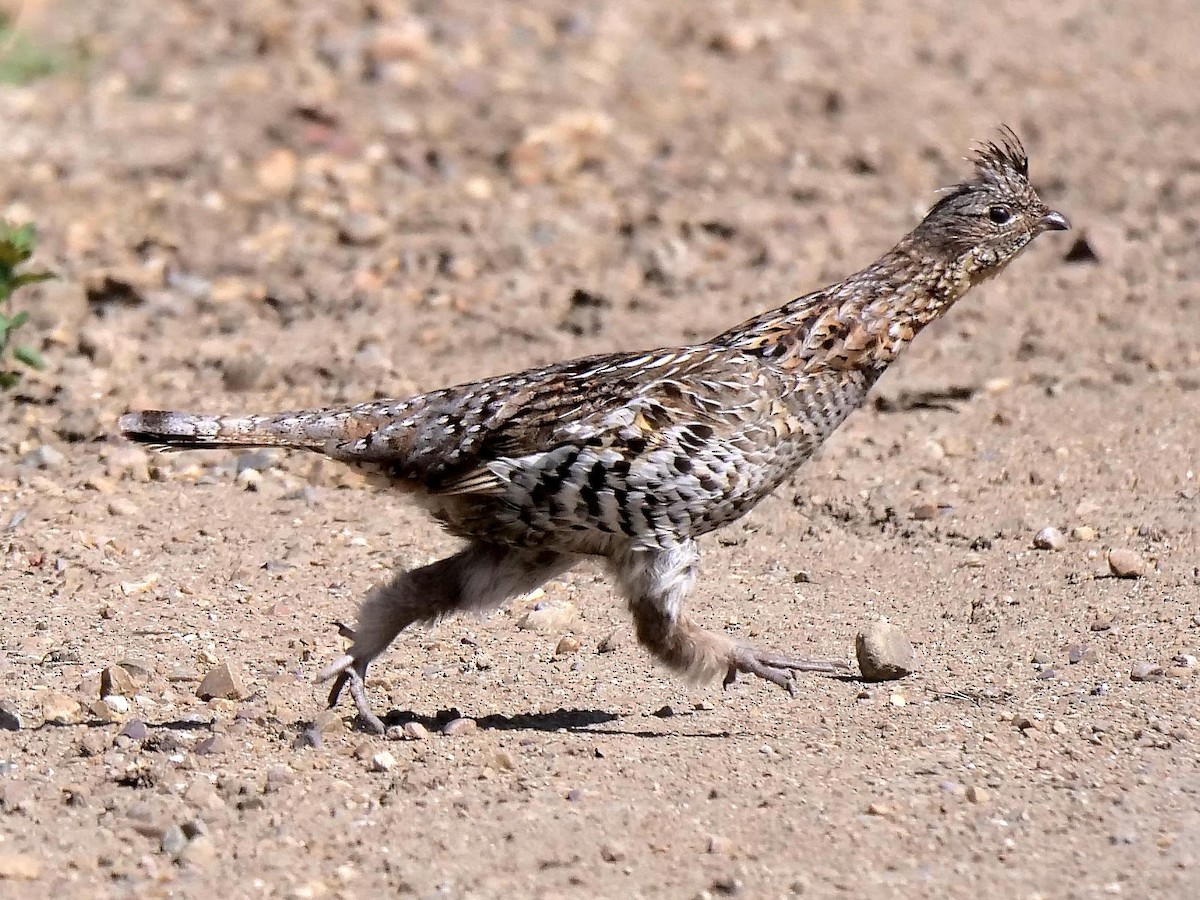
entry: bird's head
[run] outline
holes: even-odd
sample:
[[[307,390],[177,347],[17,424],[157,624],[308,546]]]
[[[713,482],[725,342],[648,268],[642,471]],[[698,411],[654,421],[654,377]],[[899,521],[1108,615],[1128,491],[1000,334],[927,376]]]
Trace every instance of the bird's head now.
[[[912,235],[925,250],[953,265],[973,283],[998,273],[1042,232],[1069,229],[1070,224],[1064,215],[1047,207],[1029,182],[1028,158],[1016,134],[1005,126],[998,140],[979,144],[973,154],[975,177],[949,189],[928,214]]]

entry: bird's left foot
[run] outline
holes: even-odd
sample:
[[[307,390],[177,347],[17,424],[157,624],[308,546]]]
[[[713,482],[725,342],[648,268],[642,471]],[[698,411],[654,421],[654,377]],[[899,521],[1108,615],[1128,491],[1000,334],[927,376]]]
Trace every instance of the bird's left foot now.
[[[836,674],[849,671],[851,667],[847,662],[838,660],[809,660],[749,647],[738,647],[731,652],[728,670],[723,682],[724,687],[728,688],[740,673],[752,674],[765,679],[786,689],[792,696],[796,695],[797,689],[794,672],[809,672],[829,674]]]

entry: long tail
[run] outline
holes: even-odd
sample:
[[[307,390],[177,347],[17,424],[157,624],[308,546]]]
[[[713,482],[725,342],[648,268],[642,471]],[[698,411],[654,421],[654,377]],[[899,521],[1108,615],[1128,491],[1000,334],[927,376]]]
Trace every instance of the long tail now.
[[[127,439],[166,448],[187,449],[213,449],[235,447],[258,447],[275,446],[322,451],[329,441],[345,434],[346,418],[322,412],[296,412],[264,415],[228,416],[201,415],[174,411],[147,410],[123,415],[119,421],[119,428]]]

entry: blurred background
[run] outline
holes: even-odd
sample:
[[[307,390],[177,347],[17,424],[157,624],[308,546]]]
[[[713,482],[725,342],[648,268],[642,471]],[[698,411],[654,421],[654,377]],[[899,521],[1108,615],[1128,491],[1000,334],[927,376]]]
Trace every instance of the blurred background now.
[[[849,272],[889,246],[936,198],[935,190],[964,176],[967,147],[1008,122],[1029,145],[1035,179],[1050,201],[1066,210],[1104,266],[1067,272],[1036,264],[994,289],[1010,299],[971,306],[952,329],[987,323],[990,335],[977,352],[1007,357],[1029,332],[1058,354],[1072,353],[1071,327],[1154,294],[1159,312],[1129,328],[1089,333],[1097,366],[1132,341],[1135,355],[1159,354],[1184,337],[1172,324],[1180,272],[1193,270],[1200,157],[1196,148],[1199,12],[1190,0],[1163,0],[1134,14],[1116,3],[921,4],[899,15],[870,2],[559,3],[281,2],[43,2],[7,5],[0,47],[3,214],[40,227],[42,258],[64,277],[32,305],[56,368],[86,379],[109,409],[150,400],[177,402],[247,392],[268,403],[276,386],[298,403],[412,389],[507,368],[515,351],[527,362],[634,345],[692,340]],[[1074,279],[1058,303],[1034,304],[1047,281]]]
[[[0,217],[39,228],[33,267],[59,277],[15,292],[10,309],[29,313],[16,338],[45,363],[0,393],[0,726],[0,820],[0,887],[83,896],[617,896],[1195,897],[1200,851],[1195,657],[1200,654],[1200,295],[1200,5],[1193,0],[887,4],[881,0],[520,2],[359,0],[0,0]],[[400,499],[367,495],[357,473],[296,454],[148,454],[113,437],[118,414],[139,407],[266,411],[402,395],[578,355],[697,341],[866,265],[915,224],[943,188],[970,174],[966,153],[1004,122],[1024,139],[1038,190],[1076,226],[1045,238],[918,340],[820,455],[750,517],[712,539],[691,609],[704,624],[767,646],[845,657],[861,624],[887,615],[914,639],[923,669],[891,690],[813,678],[792,703],[758,685],[693,689],[654,667],[636,645],[608,584],[588,567],[546,586],[545,601],[579,607],[570,630],[543,634],[516,627],[523,610],[406,633],[372,671],[372,700],[435,731],[454,713],[479,720],[477,733],[384,745],[349,731],[349,709],[326,714],[310,676],[342,650],[330,620],[348,620],[372,581],[447,553],[455,543]],[[121,660],[138,686],[124,713],[99,701],[99,672]],[[222,700],[197,698],[200,677],[226,663],[243,683]],[[1133,552],[1136,572],[1111,578],[1108,550]]]

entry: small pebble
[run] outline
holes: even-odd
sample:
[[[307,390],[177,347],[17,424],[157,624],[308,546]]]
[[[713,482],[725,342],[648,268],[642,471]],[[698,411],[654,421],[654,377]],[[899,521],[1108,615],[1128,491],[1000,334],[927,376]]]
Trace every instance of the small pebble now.
[[[733,847],[732,842],[726,838],[715,835],[710,835],[707,842],[706,852],[710,854],[729,855]]]
[[[322,734],[333,734],[342,732],[345,728],[345,723],[341,715],[336,710],[326,709],[317,713],[312,724],[313,729]]]
[[[911,516],[914,520],[923,521],[934,519],[940,514],[941,508],[937,503],[925,502],[913,506],[911,512]]]
[[[745,884],[743,880],[733,875],[722,875],[713,879],[711,886],[711,890],[714,894],[725,897],[733,897],[742,896],[744,892]]]
[[[311,727],[305,729],[299,733],[292,743],[293,749],[300,749],[317,748],[324,742],[321,733],[315,727]]]
[[[602,654],[613,652],[621,647],[625,640],[625,631],[621,626],[611,631],[597,646],[597,652]]]
[[[211,700],[215,698],[234,700],[239,700],[246,696],[245,689],[240,680],[230,668],[227,663],[220,663],[206,674],[196,691],[196,696],[203,700]]]
[[[1096,530],[1088,526],[1076,526],[1071,531],[1071,537],[1075,540],[1082,542],[1088,542],[1094,540],[1097,535]]]
[[[428,729],[420,722],[412,721],[405,723],[402,727],[403,735],[406,740],[411,740],[418,741],[427,739],[429,735]]]
[[[896,680],[913,673],[916,667],[915,655],[911,643],[901,630],[888,622],[881,620],[860,631],[856,638],[856,654],[863,679],[870,681]]]
[[[264,793],[274,793],[289,785],[295,783],[296,779],[295,771],[287,766],[279,765],[271,767],[267,773],[266,783],[264,789]]]
[[[238,473],[248,470],[264,472],[276,466],[280,460],[280,455],[278,451],[268,448],[241,454],[236,461],[236,469]]]
[[[389,751],[381,751],[373,755],[371,759],[371,770],[377,772],[386,772],[391,770],[396,764],[396,759]]]
[[[207,756],[222,752],[225,748],[225,743],[220,735],[210,735],[203,738],[196,743],[193,749],[194,753],[199,756]]]
[[[672,717],[676,714],[670,705],[663,705],[662,707],[655,711],[652,715],[659,718],[663,718],[663,719]]]
[[[0,850],[0,881],[34,881],[41,877],[42,870],[42,862],[35,856],[10,850]]]
[[[144,578],[138,581],[124,582],[120,584],[120,589],[123,594],[127,596],[131,596],[148,592],[153,590],[158,584],[162,577],[157,573],[151,573]]]
[[[988,802],[990,798],[989,793],[985,788],[973,785],[966,788],[966,797],[970,802],[978,804],[983,804]]]
[[[82,705],[73,698],[59,692],[51,691],[44,694],[41,701],[41,707],[44,719],[46,722],[58,725],[69,725],[76,724],[81,721],[83,709]]]
[[[115,517],[130,517],[138,515],[140,511],[139,507],[127,498],[121,497],[114,497],[108,501],[107,508],[109,514]]]
[[[1058,551],[1064,550],[1067,545],[1067,540],[1061,531],[1056,528],[1051,527],[1047,527],[1040,530],[1035,536],[1033,542],[1035,548],[1043,550]]]
[[[576,653],[580,647],[580,643],[575,637],[568,635],[561,638],[558,643],[555,650],[555,655],[560,657]]]
[[[120,720],[120,714],[107,703],[102,700],[95,700],[88,704],[88,712],[91,713],[91,718],[104,722],[114,722]],[[120,700],[126,700],[122,696]]]
[[[1163,668],[1147,661],[1139,661],[1132,664],[1130,676],[1131,680],[1138,682],[1152,682],[1161,680],[1163,676]]]
[[[357,212],[349,212],[341,221],[339,225],[339,239],[344,243],[351,246],[368,246],[380,242],[386,234],[388,229],[388,223],[382,218]]]
[[[148,728],[145,722],[139,719],[132,719],[120,730],[119,735],[127,738],[133,741],[140,742],[145,740],[148,735]]]
[[[451,720],[444,725],[441,731],[442,734],[449,737],[468,735],[474,733],[477,729],[477,724],[475,720],[470,718],[460,717]]]
[[[1040,665],[1044,666],[1052,663],[1052,658],[1047,654],[1041,651],[1038,651],[1033,654],[1031,661],[1034,665]]]
[[[133,678],[125,668],[119,665],[115,665],[106,668],[100,673],[100,698],[107,698],[111,696],[119,696],[124,698],[133,697],[137,691],[137,686]]]
[[[605,862],[614,863],[622,861],[626,859],[628,854],[623,845],[615,842],[609,842],[602,845],[600,852],[601,857]]]
[[[160,843],[160,846],[163,853],[174,858],[179,856],[182,852],[187,843],[187,839],[182,830],[178,825],[173,824],[164,830]]]
[[[550,600],[539,602],[518,621],[517,625],[518,629],[539,632],[554,632],[564,630],[576,620],[577,610],[574,604],[569,601],[558,601]]]
[[[263,479],[262,473],[253,468],[247,468],[238,472],[235,478],[236,483],[248,491],[254,492],[258,491],[261,486]]]
[[[510,771],[514,770],[516,766],[515,761],[511,754],[504,750],[498,750],[493,756],[491,762],[491,766],[498,771]]]
[[[277,196],[284,195],[291,191],[295,184],[299,173],[299,164],[296,155],[288,148],[276,148],[267,153],[262,159],[258,160],[255,166],[255,173],[258,183],[267,193]]]
[[[65,457],[61,452],[49,445],[40,445],[21,459],[21,464],[39,469],[50,469],[57,468],[65,462]]]
[[[96,757],[102,755],[108,748],[108,742],[102,733],[97,730],[89,730],[83,737],[80,742],[79,752],[81,757]]]
[[[373,756],[377,752],[375,742],[369,740],[358,743],[353,751],[356,758],[369,761]]]
[[[23,725],[19,714],[15,706],[10,701],[4,700],[0,702],[0,730],[7,731],[19,731]]]
[[[183,799],[193,807],[200,810],[211,809],[217,809],[224,805],[224,801],[216,791],[211,780],[204,776],[197,776],[188,786],[183,794]]]
[[[181,863],[191,868],[203,869],[211,865],[217,856],[217,846],[213,839],[207,836],[199,836],[187,842],[181,853],[179,859]]]
[[[1125,549],[1115,548],[1109,550],[1107,557],[1109,568],[1112,574],[1118,578],[1135,579],[1144,577],[1147,571],[1147,563],[1138,553]]]
[[[1086,645],[1074,644],[1068,647],[1067,651],[1069,664],[1074,665],[1080,663],[1084,659],[1088,649]]]
[[[1094,632],[1102,632],[1110,630],[1113,624],[1111,618],[1104,616],[1099,616],[1090,624],[1090,630]]]
[[[102,697],[101,704],[117,716],[123,715],[129,712],[131,708],[130,702],[126,697],[119,694],[113,694]]]
[[[189,841],[209,835],[209,829],[203,819],[192,819],[185,822],[181,825],[181,829]]]

